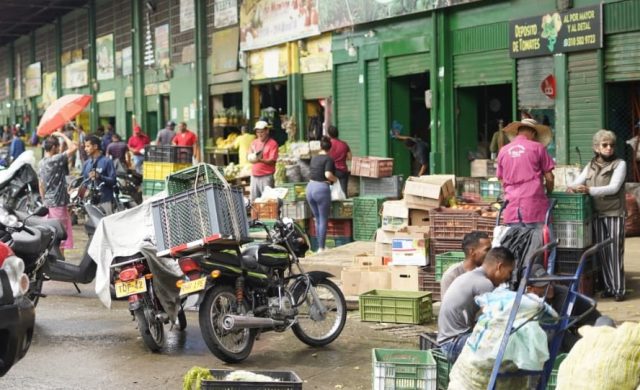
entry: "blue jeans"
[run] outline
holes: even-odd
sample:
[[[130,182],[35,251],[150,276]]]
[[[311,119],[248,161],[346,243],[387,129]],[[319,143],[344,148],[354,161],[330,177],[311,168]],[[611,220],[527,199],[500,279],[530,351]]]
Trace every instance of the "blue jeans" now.
[[[319,249],[324,249],[325,247],[328,219],[330,211],[331,199],[331,193],[329,184],[325,182],[310,181],[306,189],[306,197],[315,219],[315,225]]]
[[[466,332],[444,342],[440,344],[441,349],[442,349],[446,356],[448,361],[452,364],[456,361],[462,350],[467,340],[471,334],[471,332]]]
[[[142,168],[144,160],[144,156],[142,155],[133,155],[133,159],[134,167],[137,173],[142,174]]]

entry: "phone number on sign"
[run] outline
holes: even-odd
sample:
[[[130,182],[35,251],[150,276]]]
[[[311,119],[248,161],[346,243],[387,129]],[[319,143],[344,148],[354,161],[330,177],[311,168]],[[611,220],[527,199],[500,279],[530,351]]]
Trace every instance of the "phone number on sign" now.
[[[566,47],[583,46],[581,45],[595,44],[596,42],[596,37],[595,33],[590,35],[574,37],[571,37],[564,39],[563,46]]]

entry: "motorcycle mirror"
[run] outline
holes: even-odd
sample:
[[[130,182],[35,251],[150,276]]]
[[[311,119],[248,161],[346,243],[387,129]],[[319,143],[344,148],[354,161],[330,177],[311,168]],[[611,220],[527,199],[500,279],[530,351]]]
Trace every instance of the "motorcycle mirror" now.
[[[49,211],[50,210],[46,207],[44,206],[40,206],[31,214],[39,217],[43,217],[48,215]]]

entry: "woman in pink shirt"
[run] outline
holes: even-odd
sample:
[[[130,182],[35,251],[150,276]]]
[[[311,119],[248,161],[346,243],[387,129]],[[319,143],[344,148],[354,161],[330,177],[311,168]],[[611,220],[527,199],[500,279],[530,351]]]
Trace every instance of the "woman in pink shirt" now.
[[[338,129],[334,126],[329,126],[327,132],[331,141],[331,147],[328,154],[334,161],[335,167],[335,175],[338,179],[343,191],[347,196],[347,191],[348,181],[350,173],[346,164],[346,161],[351,159],[351,153],[349,145],[338,138],[339,134]]]

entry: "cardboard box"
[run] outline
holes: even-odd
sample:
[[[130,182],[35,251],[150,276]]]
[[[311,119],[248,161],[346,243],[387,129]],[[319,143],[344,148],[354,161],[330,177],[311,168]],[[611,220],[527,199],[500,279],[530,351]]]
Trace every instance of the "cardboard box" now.
[[[409,225],[409,210],[403,200],[398,200],[394,201],[386,201],[383,205],[381,229],[388,231],[397,231],[402,229]]]
[[[391,289],[391,274],[389,267],[381,266],[367,267],[353,266],[343,268],[341,275],[342,286],[342,290],[345,296],[359,295],[365,292],[377,289]]]
[[[366,157],[352,157],[351,164],[351,174],[355,176],[361,176],[375,178],[379,178],[392,176],[393,170],[393,158],[374,157],[370,156]]]
[[[420,291],[420,283],[419,276],[420,268],[416,266],[390,266],[391,274],[391,290]]]
[[[429,213],[427,210],[413,209],[409,209],[409,226],[429,226]]]
[[[406,237],[401,237],[397,238],[394,238],[392,244],[392,265],[402,265],[425,266],[428,264],[427,258],[428,248],[428,240],[424,238]]]
[[[382,256],[370,255],[366,253],[355,255],[353,261],[354,265],[361,266],[368,266],[366,267],[375,266],[379,266],[383,265]]]
[[[411,209],[415,209],[428,210],[445,204],[448,198],[455,196],[455,187],[454,183],[455,177],[452,175],[428,175],[430,176],[409,177],[405,183],[404,192],[404,199],[407,206]]]
[[[477,159],[472,161],[470,165],[471,171],[471,177],[492,177],[496,175],[496,165],[495,161],[486,159]]]
[[[411,237],[420,239],[423,238],[428,238],[430,233],[430,228],[427,224],[426,226],[407,226],[397,231],[386,231],[381,228],[376,231],[376,244],[392,244],[393,238],[406,237]]]
[[[383,244],[391,244],[395,234],[395,232],[391,231],[386,231],[381,228],[378,228],[376,232],[376,243]]]

